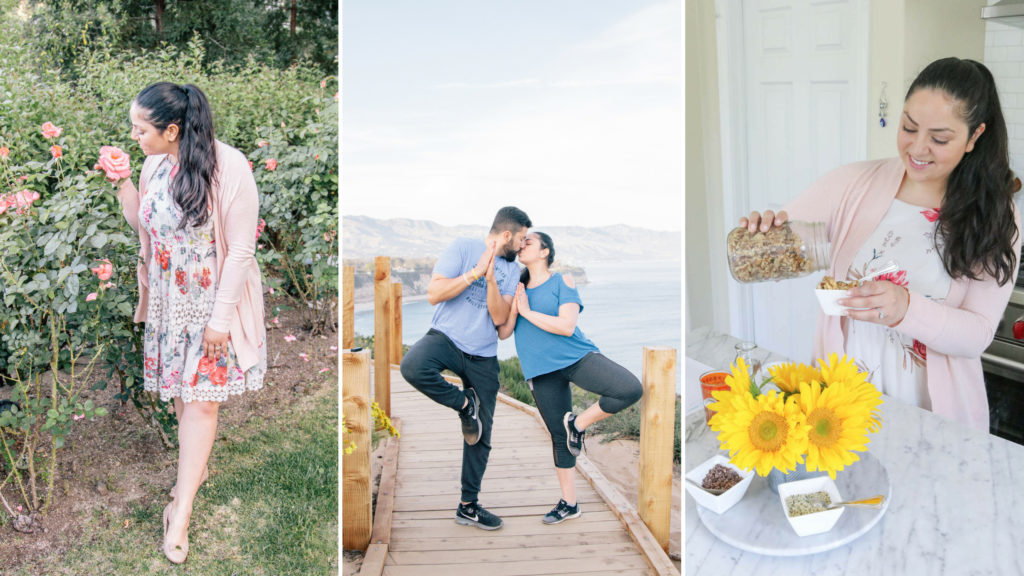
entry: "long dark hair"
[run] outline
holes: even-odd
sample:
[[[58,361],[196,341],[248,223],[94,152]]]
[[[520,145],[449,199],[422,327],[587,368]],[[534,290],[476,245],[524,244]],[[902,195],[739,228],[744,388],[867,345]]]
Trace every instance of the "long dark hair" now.
[[[963,277],[980,280],[982,273],[992,275],[1001,286],[1015,277],[1017,257],[1013,250],[1013,244],[1019,231],[1009,232],[1015,229],[1013,203],[1013,173],[1009,166],[1008,135],[993,76],[984,65],[976,61],[951,57],[932,62],[916,78],[907,92],[907,99],[918,89],[934,89],[943,91],[957,101],[956,110],[968,127],[968,139],[983,122],[985,130],[976,140],[972,151],[966,154],[950,174],[939,218],[936,245],[940,252],[946,272],[953,278]],[[941,247],[938,242],[939,234],[942,238]]]
[[[537,234],[539,238],[542,250],[546,248],[549,252],[547,259],[547,265],[550,267],[554,260],[555,250],[550,236],[543,232],[536,231],[531,233]],[[521,270],[520,282],[526,285],[529,283],[530,277],[529,269],[524,267],[522,271]]]
[[[137,108],[153,126],[162,132],[171,124],[176,124],[179,128],[180,139],[178,152],[179,172],[171,184],[172,198],[183,213],[180,230],[188,224],[199,227],[205,224],[209,216],[207,207],[216,172],[215,134],[211,109],[205,96],[199,88],[191,84],[180,85],[168,82],[158,82],[145,87],[133,100]]]

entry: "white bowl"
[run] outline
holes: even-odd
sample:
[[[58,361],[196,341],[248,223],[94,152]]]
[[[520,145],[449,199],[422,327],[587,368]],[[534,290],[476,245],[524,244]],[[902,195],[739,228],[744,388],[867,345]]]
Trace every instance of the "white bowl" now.
[[[820,305],[823,311],[827,315],[842,315],[842,312],[848,308],[838,304],[837,301],[848,296],[846,290],[815,289],[815,293],[818,299]]]
[[[796,533],[802,537],[827,532],[833,528],[846,508],[844,507],[791,517],[785,499],[790,496],[824,491],[828,493],[832,503],[841,502],[842,498],[834,481],[826,475],[782,484],[778,485],[778,492],[785,516]]]
[[[728,457],[717,454],[687,473],[686,477],[696,483],[697,487],[686,482],[686,489],[698,504],[718,514],[722,514],[741,500],[753,479],[753,470],[745,472],[729,462]],[[743,479],[720,495],[714,495],[699,487],[707,474],[717,463],[735,470]]]

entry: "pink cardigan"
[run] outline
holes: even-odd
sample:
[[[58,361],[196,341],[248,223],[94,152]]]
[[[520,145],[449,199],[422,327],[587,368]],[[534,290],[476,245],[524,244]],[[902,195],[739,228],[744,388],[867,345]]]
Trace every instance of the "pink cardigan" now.
[[[254,255],[255,251],[259,203],[256,184],[247,160],[240,151],[221,142],[216,141],[217,169],[213,191],[212,216],[217,256],[218,285],[215,305],[208,326],[220,332],[228,332],[242,370],[248,370],[259,362],[258,350],[265,345],[266,338],[261,273]],[[153,258],[149,234],[140,227],[138,212],[149,179],[166,155],[147,156],[141,171],[138,190],[129,179],[123,179],[118,194],[124,216],[132,228],[138,232],[141,241],[140,260],[138,267],[139,300],[135,315],[135,322],[145,322],[148,308],[148,268]]]
[[[934,302],[915,292],[910,292],[910,303],[905,317],[894,329],[927,345],[927,382],[933,412],[984,431],[989,432],[989,412],[980,356],[991,342],[1014,285],[1013,279],[1000,287],[993,277],[986,276],[981,282],[962,278],[953,280],[944,303]],[[899,190],[906,169],[899,158],[845,165],[826,174],[785,208],[792,220],[825,221],[831,244],[831,276],[845,278],[856,253],[881,221]],[[843,317],[825,315],[819,310],[815,339],[815,357],[821,357],[831,352],[844,353]],[[1014,248],[1016,255],[1021,252],[1021,234],[1018,234]],[[1016,214],[1017,228],[1021,229],[1020,214]]]

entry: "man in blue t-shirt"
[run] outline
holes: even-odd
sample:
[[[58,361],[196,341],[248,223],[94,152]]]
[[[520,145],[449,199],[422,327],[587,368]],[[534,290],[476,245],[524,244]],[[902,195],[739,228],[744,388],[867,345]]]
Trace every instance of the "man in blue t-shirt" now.
[[[492,530],[502,527],[502,520],[479,506],[477,499],[489,456],[491,428],[499,385],[499,367],[497,359],[497,327],[507,320],[519,278],[520,269],[515,260],[532,222],[522,210],[509,206],[499,210],[485,240],[458,238],[446,249],[435,265],[428,289],[428,302],[437,306],[428,332],[406,354],[401,364],[401,372],[406,381],[433,400],[457,411],[461,420],[464,440],[461,483],[462,487],[461,501],[455,516],[457,523]],[[440,374],[447,368],[462,378],[463,389],[448,383]]]

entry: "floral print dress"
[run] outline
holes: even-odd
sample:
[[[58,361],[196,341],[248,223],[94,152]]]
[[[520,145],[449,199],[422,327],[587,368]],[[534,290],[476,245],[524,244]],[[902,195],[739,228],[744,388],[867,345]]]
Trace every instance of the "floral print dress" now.
[[[899,270],[881,275],[875,280],[887,280],[923,295],[933,301],[942,302],[947,296],[952,281],[943,266],[935,241],[939,211],[912,205],[895,198],[887,213],[854,258],[849,275],[851,279],[858,278],[883,267],[892,259],[899,263]],[[885,393],[910,404],[931,410],[926,377],[927,349],[924,344],[886,326],[844,318],[845,353],[855,359],[860,368],[870,374],[869,380]]]
[[[212,314],[217,292],[217,261],[212,218],[198,229],[189,225],[179,230],[182,213],[171,196],[170,185],[178,167],[169,156],[157,168],[148,183],[146,195],[140,204],[139,219],[150,238],[153,256],[149,269],[149,299],[144,340],[144,390],[160,393],[161,402],[179,397],[184,401],[225,401],[229,395],[262,388],[263,374],[259,364],[246,373],[239,368],[233,346],[229,340],[227,353],[215,360],[205,357],[202,347],[203,334]]]

